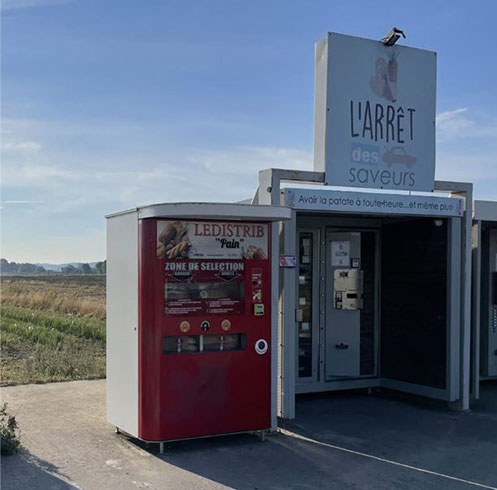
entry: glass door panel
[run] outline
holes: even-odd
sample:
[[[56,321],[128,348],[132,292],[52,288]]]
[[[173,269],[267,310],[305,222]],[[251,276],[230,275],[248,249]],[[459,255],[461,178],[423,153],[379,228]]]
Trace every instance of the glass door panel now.
[[[312,326],[313,318],[313,259],[314,237],[312,232],[299,232],[298,237],[299,252],[298,273],[298,299],[297,304],[298,312],[297,317],[298,339],[298,378],[308,378],[313,376],[313,330]]]

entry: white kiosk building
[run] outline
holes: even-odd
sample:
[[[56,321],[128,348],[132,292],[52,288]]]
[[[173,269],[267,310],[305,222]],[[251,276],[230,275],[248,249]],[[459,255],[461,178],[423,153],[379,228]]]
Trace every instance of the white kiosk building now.
[[[464,410],[469,408],[471,386],[478,382],[478,374],[471,371],[471,259],[472,183],[435,181],[435,125],[436,53],[331,33],[316,46],[315,137],[314,171],[271,169],[259,172],[259,185],[252,202],[256,204],[283,205],[292,207],[292,220],[274,226],[273,237],[279,233],[281,258],[279,307],[277,311],[279,328],[278,415],[285,418],[295,417],[295,394],[359,388],[385,387],[447,401],[454,407]]]
[[[326,187],[323,173],[275,169],[260,171],[258,189],[254,201],[263,204],[286,204],[292,208],[292,219],[276,227],[280,235],[281,264],[295,263],[295,267],[280,267],[279,332],[279,417],[291,418],[295,417],[295,394],[359,388],[384,387],[444,400],[461,409],[469,409],[470,387],[470,347],[471,325],[470,307],[471,251],[470,232],[471,184],[436,182],[444,194],[431,196],[332,190]],[[375,203],[378,209],[366,210],[359,203]],[[282,184],[288,182],[303,185],[282,190]],[[314,190],[303,186],[310,183],[319,184]]]

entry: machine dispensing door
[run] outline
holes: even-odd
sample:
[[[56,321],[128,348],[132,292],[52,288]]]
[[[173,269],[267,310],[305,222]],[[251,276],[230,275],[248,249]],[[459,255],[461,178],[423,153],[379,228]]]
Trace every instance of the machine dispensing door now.
[[[363,292],[361,262],[361,232],[329,232],[327,234],[326,247],[325,280],[326,313],[325,332],[326,343],[325,360],[325,371],[326,379],[341,377],[360,377],[360,332],[361,310],[363,302]]]

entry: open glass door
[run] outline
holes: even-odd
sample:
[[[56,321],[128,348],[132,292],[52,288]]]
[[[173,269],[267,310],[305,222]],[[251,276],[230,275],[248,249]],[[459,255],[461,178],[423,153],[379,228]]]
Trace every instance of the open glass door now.
[[[297,374],[298,382],[307,382],[316,381],[318,363],[317,356],[319,340],[317,320],[318,320],[318,305],[316,300],[318,279],[318,268],[319,264],[317,254],[319,243],[319,230],[301,229],[298,233],[298,276],[297,299],[297,343],[298,353]]]

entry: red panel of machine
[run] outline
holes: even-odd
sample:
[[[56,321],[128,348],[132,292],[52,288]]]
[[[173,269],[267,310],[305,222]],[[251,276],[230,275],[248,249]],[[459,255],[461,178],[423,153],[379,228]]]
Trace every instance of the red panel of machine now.
[[[151,441],[178,439],[269,428],[271,423],[271,322],[270,299],[271,295],[270,226],[264,223],[248,223],[217,221],[144,219],[139,223],[139,438]]]

